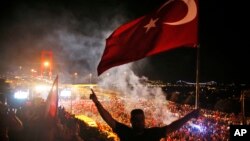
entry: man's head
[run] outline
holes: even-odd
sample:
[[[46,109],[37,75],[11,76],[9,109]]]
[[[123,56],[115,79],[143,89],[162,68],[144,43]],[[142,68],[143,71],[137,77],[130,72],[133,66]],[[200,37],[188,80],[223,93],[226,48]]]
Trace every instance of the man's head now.
[[[144,129],[145,127],[145,118],[144,113],[142,109],[135,109],[131,111],[131,117],[130,121],[132,125],[133,129],[137,130],[139,131]]]

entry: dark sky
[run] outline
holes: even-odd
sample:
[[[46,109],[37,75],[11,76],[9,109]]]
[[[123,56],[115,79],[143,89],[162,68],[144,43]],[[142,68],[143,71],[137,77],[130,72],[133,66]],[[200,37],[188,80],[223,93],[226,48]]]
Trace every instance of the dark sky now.
[[[0,69],[1,73],[11,72],[20,66],[39,67],[40,54],[42,50],[53,50],[55,61],[55,68],[70,74],[77,71],[83,75],[91,73],[95,74],[97,65],[101,56],[105,44],[105,40],[111,32],[121,24],[143,15],[157,8],[164,0],[93,0],[89,1],[83,0],[25,0],[21,1],[15,0],[2,0],[0,6],[0,61]],[[247,22],[249,7],[241,2],[231,2],[227,0],[213,1],[202,0],[199,5],[200,13],[199,27],[200,57],[200,81],[204,82],[209,81],[214,81],[228,83],[250,83],[249,54],[249,22]],[[189,48],[180,48],[141,60],[134,63],[134,71],[140,76],[145,76],[153,80],[174,81],[180,80],[195,81],[195,76],[196,50]]]

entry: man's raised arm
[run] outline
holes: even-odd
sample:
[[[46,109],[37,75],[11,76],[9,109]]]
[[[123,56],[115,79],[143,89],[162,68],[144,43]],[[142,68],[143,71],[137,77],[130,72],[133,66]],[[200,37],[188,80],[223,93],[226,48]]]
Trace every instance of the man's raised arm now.
[[[111,115],[102,105],[98,100],[96,95],[94,91],[93,92],[93,88],[92,90],[91,88],[92,94],[90,94],[90,99],[92,99],[92,100],[95,104],[98,110],[98,111],[105,122],[113,129],[115,129],[116,125],[116,121],[115,120]]]

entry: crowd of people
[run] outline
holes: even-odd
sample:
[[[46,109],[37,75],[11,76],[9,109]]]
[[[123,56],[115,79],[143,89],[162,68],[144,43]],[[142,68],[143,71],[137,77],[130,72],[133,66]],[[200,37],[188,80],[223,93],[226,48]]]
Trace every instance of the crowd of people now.
[[[118,141],[117,136],[109,136],[113,133],[112,135],[117,135],[107,123],[102,118],[99,114],[98,110],[94,103],[88,99],[80,99],[72,101],[59,101],[60,105],[58,108],[58,115],[56,119],[52,121],[44,120],[44,112],[45,102],[41,99],[27,102],[21,107],[17,109],[10,108],[5,104],[1,103],[1,111],[8,109],[8,115],[5,116],[12,116],[4,119],[5,115],[1,115],[1,128],[0,133],[1,141],[64,141],[107,141]],[[200,116],[196,119],[191,119],[179,129],[173,132],[164,139],[168,141],[185,140],[201,140],[205,141],[218,140],[225,141],[229,140],[229,131],[230,125],[238,125],[243,123],[241,121],[242,117],[240,114],[226,113],[204,109],[200,109]],[[143,99],[137,99],[137,106],[139,105],[142,107],[145,114],[145,126],[149,128],[157,126],[162,127],[177,119],[181,118],[195,108],[189,105],[182,105],[168,101],[164,103],[160,112],[157,106],[151,102]],[[108,99],[100,99],[103,106],[111,114],[113,118],[120,122],[130,126],[130,112],[127,106],[136,107],[136,105],[131,104],[125,99],[115,96]],[[90,127],[83,121],[82,121],[74,116],[83,114],[89,117],[96,121],[98,127]],[[5,122],[7,119],[12,119],[11,122]]]
[[[169,141],[174,140],[229,140],[229,133],[230,125],[242,125],[242,114],[226,113],[218,111],[214,111],[205,109],[200,109],[200,115],[198,119],[191,120],[186,124],[178,130],[170,134],[167,138]],[[183,105],[168,101],[164,106],[166,108],[161,110],[160,115],[158,110],[156,110],[157,106],[152,103],[152,102],[140,99],[139,98],[137,105],[143,105],[146,118],[146,126],[149,127],[159,126],[163,126],[178,118],[182,117],[194,108],[193,106],[189,105]],[[130,103],[123,99],[117,97],[113,97],[109,100],[105,100],[101,101],[103,105],[111,114],[114,118],[123,123],[130,125],[130,119],[129,121],[130,114],[127,109],[126,104],[133,108],[137,106]],[[84,114],[94,119],[98,123],[99,127],[112,132],[112,130],[102,119],[97,110],[95,106],[91,101],[87,100],[78,100],[73,102],[73,114]],[[65,105],[69,105],[69,102],[64,102]]]

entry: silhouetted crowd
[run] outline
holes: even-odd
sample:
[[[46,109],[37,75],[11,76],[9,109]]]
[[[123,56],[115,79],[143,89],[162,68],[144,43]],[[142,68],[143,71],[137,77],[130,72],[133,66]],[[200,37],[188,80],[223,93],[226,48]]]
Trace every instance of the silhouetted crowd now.
[[[69,113],[63,106],[69,107],[71,101],[61,101],[60,107],[58,107],[58,116],[53,119],[48,119],[44,117],[45,107],[45,102],[40,99],[35,99],[26,103],[18,109],[11,108],[1,102],[0,131],[0,140],[3,141],[74,141],[109,141],[119,140],[115,137],[110,137],[111,128],[102,120],[98,113],[96,108],[90,100],[77,100],[72,102],[73,114]],[[225,113],[203,109],[201,109],[201,116],[196,120],[192,120],[187,123],[177,131],[169,135],[166,140],[170,141],[181,140],[201,140],[205,141],[216,140],[229,140],[229,124],[237,125],[242,124],[241,120],[242,118],[241,114],[237,115],[230,113]],[[156,113],[156,108],[151,102],[143,100],[139,100],[139,104],[149,108],[145,109],[147,127],[160,126],[167,124],[164,118],[167,118],[164,115],[168,114],[170,118],[166,120],[177,119],[181,117],[194,108],[189,105],[182,105],[171,102],[166,102],[165,107],[162,111],[162,114]],[[108,100],[102,101],[103,105],[109,110],[113,117],[129,125],[129,114],[126,109],[126,104],[130,104],[126,101],[115,97]],[[80,114],[85,115],[95,120],[98,126],[99,127],[91,127],[82,120],[75,118],[75,116]],[[247,121],[248,125],[249,121]]]

